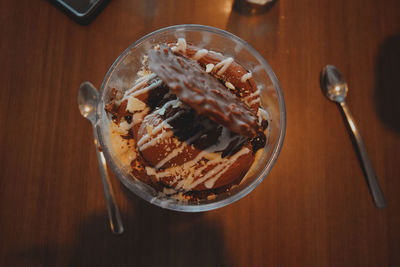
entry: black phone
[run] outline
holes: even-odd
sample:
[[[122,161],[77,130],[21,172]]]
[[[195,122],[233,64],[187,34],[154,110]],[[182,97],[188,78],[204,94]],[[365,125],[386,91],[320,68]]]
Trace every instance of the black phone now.
[[[94,19],[105,7],[111,0],[48,0],[59,8],[67,15],[78,23],[84,25],[91,23]]]

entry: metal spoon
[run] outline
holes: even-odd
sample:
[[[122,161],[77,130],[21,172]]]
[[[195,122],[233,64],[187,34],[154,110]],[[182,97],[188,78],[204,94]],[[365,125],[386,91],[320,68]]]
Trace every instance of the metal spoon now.
[[[320,80],[322,90],[326,97],[332,101],[338,103],[341,108],[356,144],[364,169],[367,181],[372,197],[377,208],[382,208],[386,207],[386,202],[376,177],[374,170],[363,141],[348,107],[345,102],[348,90],[347,84],[338,69],[332,65],[327,65],[322,70]]]
[[[107,171],[107,167],[103,152],[99,150],[99,145],[97,132],[95,127],[96,117],[96,108],[98,101],[98,92],[94,86],[89,82],[85,82],[80,85],[78,96],[78,105],[82,116],[89,120],[93,124],[94,141],[96,149],[98,162],[99,166],[99,170],[101,175],[103,187],[105,195],[108,214],[110,226],[113,233],[117,234],[121,234],[124,230],[119,209],[116,203],[114,195],[110,181]]]

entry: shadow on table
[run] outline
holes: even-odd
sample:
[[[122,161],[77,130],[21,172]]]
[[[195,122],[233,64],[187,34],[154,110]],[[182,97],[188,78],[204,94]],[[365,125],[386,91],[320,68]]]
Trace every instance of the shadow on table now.
[[[27,263],[31,266],[65,266],[66,261],[68,266],[219,266],[234,266],[231,258],[224,249],[223,238],[223,232],[218,222],[207,220],[203,213],[181,213],[169,211],[154,206],[138,198],[126,189],[122,189],[129,200],[129,214],[123,214],[123,221],[125,228],[125,232],[119,236],[112,234],[108,226],[105,213],[92,215],[81,228],[78,238],[68,247],[62,247],[49,241],[41,244],[35,244],[31,247],[17,252],[18,263]]]
[[[378,116],[386,126],[397,133],[400,133],[400,58],[400,34],[396,34],[386,39],[380,47],[377,59],[376,60],[376,67],[375,71],[376,75],[375,94],[377,114]]]

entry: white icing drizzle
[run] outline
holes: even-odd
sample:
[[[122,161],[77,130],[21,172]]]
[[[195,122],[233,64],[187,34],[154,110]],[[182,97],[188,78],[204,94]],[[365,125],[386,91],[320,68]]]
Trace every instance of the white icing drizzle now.
[[[158,80],[158,81],[153,83],[148,86],[142,88],[136,91],[132,92],[130,96],[136,97],[137,96],[147,92],[152,89],[161,85],[162,81],[163,80]]]
[[[262,108],[259,108],[257,113],[258,117],[258,122],[261,123],[263,119],[264,120],[268,120],[268,116],[269,117],[267,112]]]
[[[202,178],[207,180],[204,184],[206,188],[212,188],[217,180],[222,176],[222,174],[226,172],[229,168],[237,159],[243,155],[247,154],[251,151],[246,147],[243,147],[240,151],[236,153],[231,157],[225,161],[214,168],[214,169]],[[208,178],[213,175],[216,173],[214,172],[218,172],[213,178],[209,179]],[[214,170],[217,169],[216,171]]]
[[[135,85],[130,89],[125,92],[125,96],[126,96],[139,89],[143,86],[150,80],[156,77],[156,74],[152,73],[152,74],[144,76],[136,80]]]
[[[150,139],[151,136],[148,134],[143,135],[138,141],[137,144],[139,146],[141,146]],[[153,129],[152,133],[157,133],[162,130],[164,126],[168,127],[169,125],[164,121],[158,125]]]
[[[143,151],[149,147],[153,146],[158,143],[160,142],[160,140],[168,138],[173,136],[173,131],[166,131],[165,128],[163,128],[160,133],[156,136],[150,139],[150,141],[146,143],[141,146],[138,146],[139,150],[142,151]],[[144,135],[147,136],[148,134]]]
[[[178,40],[176,46],[175,46],[170,49],[174,52],[180,52],[184,54],[186,54],[187,44],[186,45],[186,40],[183,38],[178,38]]]
[[[145,80],[147,81],[148,80],[155,77],[157,75],[153,73],[152,74],[144,75],[139,78],[135,81],[135,83],[134,87],[139,83],[140,83]],[[146,56],[145,55],[143,60],[144,62],[146,58],[149,58]]]
[[[254,92],[247,96],[242,99],[242,101],[246,103],[247,105],[251,107],[252,105],[260,102],[260,97],[259,99],[260,92],[261,91],[257,89],[257,90],[254,91]]]
[[[208,50],[206,49],[201,49],[199,50],[198,50],[192,58],[192,59],[197,60],[198,60],[205,56],[206,54],[207,56]]]
[[[184,172],[188,170],[201,160],[206,154],[213,153],[217,151],[221,151],[225,149],[229,144],[231,140],[229,134],[229,130],[227,130],[224,126],[222,129],[221,135],[216,143],[200,152],[195,158],[189,161],[188,161],[181,165],[176,167],[172,167],[162,172],[158,172],[157,174],[154,174],[160,178],[171,175],[172,174]],[[179,169],[179,171],[175,170]]]
[[[138,144],[138,148],[142,151],[158,142],[159,142],[158,139],[163,138],[167,138],[173,135],[173,131],[166,131],[164,130],[172,127],[167,123],[172,120],[184,113],[184,111],[180,111],[175,114],[167,119],[163,121],[153,129],[152,134],[155,134],[161,131],[161,134],[159,134],[155,137],[151,137],[151,135],[147,133],[141,137],[137,144]],[[148,140],[151,139],[150,141]]]
[[[230,89],[234,90],[235,88],[233,84],[229,82],[225,82],[225,86]]]
[[[243,148],[232,156],[228,158],[223,158],[219,157],[209,161],[203,166],[195,170],[194,176],[191,180],[189,184],[185,183],[183,186],[184,189],[189,190],[193,189],[193,188],[202,183],[205,182],[204,184],[207,188],[211,188],[215,183],[228,168],[241,156],[250,152],[250,151],[247,147],[243,147]],[[212,170],[208,170],[207,174],[193,182],[193,178],[197,176],[198,177],[204,169],[208,168],[215,165]]]
[[[181,142],[180,146],[175,149],[172,150],[169,154],[165,155],[165,157],[154,166],[155,169],[159,169],[166,163],[170,160],[178,156],[180,152],[182,152],[186,146],[182,143]]]
[[[170,106],[174,106],[177,105],[178,102],[180,102],[179,99],[173,99],[175,100],[171,100],[165,103],[161,108],[156,111],[158,114],[163,115],[165,114],[166,109],[170,107]]]
[[[145,168],[147,175],[154,176],[158,181],[160,177],[156,174],[158,174],[155,168],[151,168],[153,167],[146,166]]]
[[[252,77],[252,73],[250,72],[249,72],[245,74],[240,78],[240,80],[243,84],[244,83],[249,79]]]
[[[147,143],[150,143],[148,142],[151,137],[149,134],[145,134],[139,139],[137,144],[139,148],[140,148]],[[156,134],[164,129],[164,127],[169,128],[169,125],[164,121],[158,125],[153,129],[152,133]],[[142,150],[144,149],[139,149]]]
[[[231,57],[229,57],[225,59],[218,63],[215,67],[215,68],[219,69],[217,73],[217,75],[222,75],[228,68],[233,61],[233,58]]]
[[[179,142],[179,146],[171,151],[169,154],[165,155],[165,157],[159,162],[155,165],[155,168],[158,169],[160,168],[166,163],[172,159],[179,155],[180,151],[181,152],[189,145],[200,136],[201,132],[198,133],[190,138],[184,142],[177,141]]]
[[[207,64],[206,67],[206,72],[209,73],[213,70],[214,66],[214,64],[210,63],[211,64]]]
[[[260,90],[256,89],[258,90],[256,90],[244,98],[242,99],[246,101],[253,98],[258,98],[260,94]]]
[[[229,131],[224,127],[218,142],[201,152],[193,159],[179,166],[169,168],[163,171],[156,171],[156,169],[150,167],[146,167],[146,171],[148,175],[153,175],[158,180],[164,177],[171,176],[175,177],[175,180],[170,183],[171,185],[178,182],[174,189],[179,190],[190,190],[202,183],[213,177],[208,185],[214,184],[226,170],[230,166],[241,156],[251,151],[246,147],[242,148],[239,152],[228,158],[221,158],[221,154],[217,157],[208,157],[208,155],[213,154],[217,151],[222,151],[228,146],[232,139],[229,135]],[[207,174],[200,178],[203,170],[211,166],[214,166],[212,171],[208,172]],[[200,167],[196,168],[204,158],[213,158]]]
[[[250,107],[256,104],[260,104],[260,99],[258,98],[256,98],[254,99],[247,104],[250,106]]]

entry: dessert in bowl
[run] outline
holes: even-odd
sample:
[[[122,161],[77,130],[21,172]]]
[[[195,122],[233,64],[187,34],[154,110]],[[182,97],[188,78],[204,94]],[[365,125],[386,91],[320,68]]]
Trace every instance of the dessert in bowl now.
[[[102,148],[113,171],[125,186],[144,199],[163,208],[189,212],[210,210],[227,205],[241,198],[257,186],[267,175],[276,161],[283,143],[285,128],[285,104],[279,84],[271,68],[258,52],[244,41],[228,32],[207,26],[195,25],[177,25],[153,32],[140,39],[123,52],[110,68],[100,89],[100,99],[97,109],[97,129]]]

